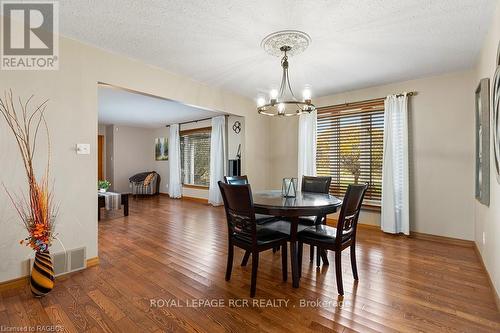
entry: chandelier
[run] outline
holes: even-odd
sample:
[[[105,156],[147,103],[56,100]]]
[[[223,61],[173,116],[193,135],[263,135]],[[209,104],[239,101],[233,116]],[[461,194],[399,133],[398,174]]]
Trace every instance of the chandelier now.
[[[271,116],[290,116],[299,115],[305,112],[310,113],[316,109],[314,104],[312,104],[311,97],[312,94],[310,85],[305,86],[302,93],[302,100],[296,98],[291,87],[288,69],[289,67],[288,57],[302,52],[309,46],[311,39],[306,33],[294,30],[277,31],[269,35],[264,38],[261,44],[265,51],[274,56],[282,56],[281,60],[282,74],[281,83],[279,89],[271,89],[268,100],[262,96],[258,97],[257,102],[257,110],[259,114]]]

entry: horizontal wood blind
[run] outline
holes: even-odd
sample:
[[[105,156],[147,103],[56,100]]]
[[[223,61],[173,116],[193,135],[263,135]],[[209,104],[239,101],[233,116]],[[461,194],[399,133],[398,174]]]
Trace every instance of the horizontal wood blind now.
[[[181,177],[183,184],[203,186],[209,186],[210,160],[210,147],[211,127],[201,129],[182,131],[180,133],[181,165]]]
[[[317,135],[317,176],[332,176],[330,193],[336,196],[343,197],[349,184],[357,182],[361,183],[366,182],[371,183],[364,198],[377,202],[381,201],[383,143],[384,117],[384,98],[373,100],[318,108]]]

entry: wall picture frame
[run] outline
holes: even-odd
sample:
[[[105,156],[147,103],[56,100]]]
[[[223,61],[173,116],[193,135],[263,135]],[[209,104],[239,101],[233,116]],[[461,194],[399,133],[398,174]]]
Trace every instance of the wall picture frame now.
[[[494,162],[496,178],[498,183],[500,184],[500,41],[499,43],[497,53],[496,65],[496,69],[493,80],[492,99],[492,121],[493,143]]]
[[[164,137],[158,137],[160,138],[155,138],[155,160],[158,161],[164,161],[168,160],[168,139]]]
[[[475,169],[475,197],[483,205],[489,206],[490,200],[490,115],[489,92],[489,78],[482,78],[475,92],[475,149],[476,158]]]

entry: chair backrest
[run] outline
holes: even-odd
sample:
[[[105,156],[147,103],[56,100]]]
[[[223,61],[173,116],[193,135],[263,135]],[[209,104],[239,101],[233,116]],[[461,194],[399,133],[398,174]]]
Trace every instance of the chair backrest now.
[[[337,232],[336,237],[338,247],[344,242],[355,238],[358,219],[362,204],[363,199],[369,184],[365,183],[366,184],[352,184],[348,186],[344,199],[337,224]]]
[[[241,185],[248,184],[248,179],[246,175],[242,176],[224,176],[224,179],[226,184],[237,185]]]
[[[229,234],[229,237],[238,236],[251,242],[256,244],[256,225],[251,188],[249,184],[241,184],[236,185],[226,184],[219,180],[218,184],[223,198],[227,221]]]
[[[329,192],[330,185],[332,177],[319,177],[303,176],[302,181],[301,187],[301,191],[305,192],[322,193],[328,194]]]

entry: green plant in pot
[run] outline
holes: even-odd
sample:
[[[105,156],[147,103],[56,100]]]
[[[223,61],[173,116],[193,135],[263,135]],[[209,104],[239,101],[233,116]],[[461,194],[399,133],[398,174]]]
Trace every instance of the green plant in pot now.
[[[98,182],[98,186],[99,192],[104,193],[110,188],[111,184],[109,181],[105,180],[99,180]]]

